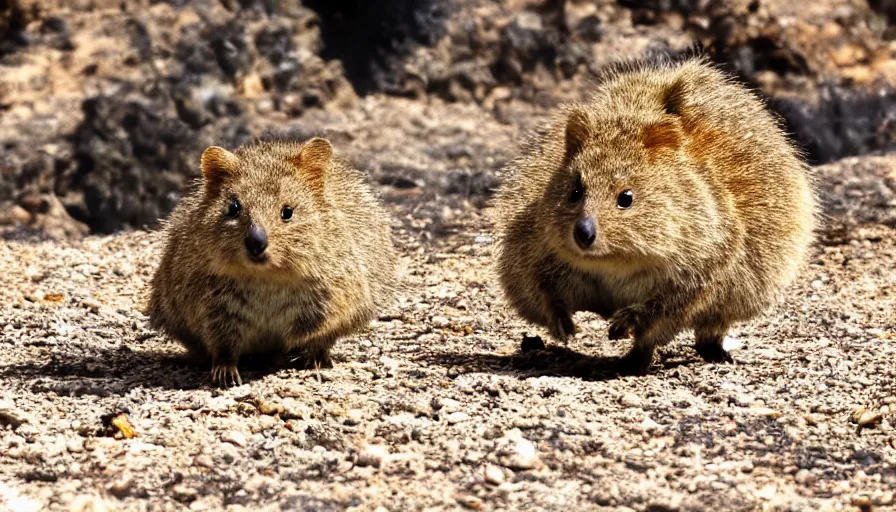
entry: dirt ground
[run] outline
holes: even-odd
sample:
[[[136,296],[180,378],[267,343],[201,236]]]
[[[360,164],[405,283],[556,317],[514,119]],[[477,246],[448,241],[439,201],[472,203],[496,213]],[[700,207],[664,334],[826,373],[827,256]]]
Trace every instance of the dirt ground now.
[[[810,263],[778,309],[730,333],[736,365],[704,364],[692,349],[688,333],[664,349],[646,377],[614,377],[614,357],[626,350],[627,341],[608,342],[605,322],[582,314],[576,318],[583,331],[566,346],[521,352],[522,335],[538,333],[505,307],[490,272],[493,250],[489,214],[476,194],[389,180],[390,167],[433,169],[437,161],[450,163],[434,176],[449,176],[454,161],[466,159],[469,189],[495,173],[491,159],[471,159],[451,149],[479,139],[512,152],[518,129],[479,119],[462,108],[372,98],[363,100],[357,117],[344,117],[358,137],[434,141],[431,154],[402,153],[401,146],[365,146],[368,153],[380,155],[368,165],[393,215],[405,289],[399,301],[365,331],[337,343],[334,368],[300,370],[283,361],[242,371],[245,385],[221,391],[208,386],[208,369],[183,362],[179,345],[149,329],[139,306],[161,249],[155,233],[137,232],[72,241],[48,241],[8,227],[0,251],[0,510],[278,510],[437,510],[467,508],[477,510],[894,510],[896,499],[896,157],[874,156],[847,159],[817,169],[825,202],[826,222]],[[351,156],[356,149],[350,140],[336,141]],[[125,436],[122,413],[137,435]]]

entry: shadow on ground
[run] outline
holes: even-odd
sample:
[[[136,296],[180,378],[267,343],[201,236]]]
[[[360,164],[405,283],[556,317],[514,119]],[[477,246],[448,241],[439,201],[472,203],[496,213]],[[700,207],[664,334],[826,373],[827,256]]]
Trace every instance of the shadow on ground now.
[[[165,350],[134,350],[128,346],[122,345],[117,348],[105,348],[93,349],[90,353],[74,352],[66,355],[64,359],[54,354],[48,361],[37,361],[0,366],[0,380],[8,382],[14,379],[21,381],[34,381],[33,387],[50,391],[66,396],[96,395],[101,396],[123,395],[135,387],[174,389],[195,389],[209,386],[210,363],[196,360],[184,353]],[[242,357],[239,367],[242,380],[247,383],[278,371],[287,369],[310,370],[316,367],[300,356],[293,354],[273,356],[268,353]],[[324,364],[321,368],[333,366]]]
[[[459,373],[489,372],[515,375],[524,378],[544,376],[567,377],[578,378],[587,381],[604,381],[629,376],[620,372],[620,356],[594,356],[580,353],[565,347],[549,346],[542,349],[508,355],[502,355],[486,353],[473,354],[456,352],[431,352],[420,355],[418,360],[441,365],[453,369]],[[649,373],[668,370],[679,366],[704,363],[698,358],[667,359],[660,356],[659,362],[652,365]]]

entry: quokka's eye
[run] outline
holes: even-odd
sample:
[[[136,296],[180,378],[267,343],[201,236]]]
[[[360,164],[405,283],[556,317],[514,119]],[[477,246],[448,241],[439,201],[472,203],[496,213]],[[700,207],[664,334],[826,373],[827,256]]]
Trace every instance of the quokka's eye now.
[[[241,213],[242,208],[240,203],[237,199],[233,199],[229,202],[226,214],[226,216],[230,218],[237,218]]]
[[[623,190],[617,197],[617,208],[622,209],[627,209],[631,207],[633,203],[633,194],[632,190]]]
[[[287,221],[291,219],[293,215],[293,210],[292,208],[288,206],[284,206],[281,211],[280,215],[282,220]]]
[[[569,203],[575,203],[581,201],[584,196],[585,189],[580,177],[581,176],[577,177],[569,196]]]

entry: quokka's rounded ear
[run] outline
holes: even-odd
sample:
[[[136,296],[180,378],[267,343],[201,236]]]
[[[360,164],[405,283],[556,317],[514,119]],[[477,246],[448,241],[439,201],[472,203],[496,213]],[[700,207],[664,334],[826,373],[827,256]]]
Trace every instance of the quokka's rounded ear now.
[[[235,171],[239,162],[237,156],[223,148],[216,146],[211,146],[204,151],[202,155],[200,164],[205,183],[207,193],[212,194],[219,192],[221,186]]]
[[[333,157],[333,148],[330,142],[326,139],[319,137],[314,137],[306,142],[302,147],[297,155],[289,159],[290,163],[297,168],[310,188],[317,193],[322,193],[324,188],[325,176]]]
[[[566,151],[567,158],[571,158],[581,151],[585,144],[594,137],[594,128],[590,118],[585,110],[575,109],[569,113],[565,129]]]
[[[653,154],[663,149],[673,149],[678,148],[681,144],[682,134],[679,120],[673,119],[667,119],[656,123],[649,124],[643,127],[640,134],[641,140],[645,148]]]
[[[670,115],[683,116],[686,105],[688,89],[687,83],[682,78],[677,78],[670,84],[663,88],[661,99],[664,113]]]

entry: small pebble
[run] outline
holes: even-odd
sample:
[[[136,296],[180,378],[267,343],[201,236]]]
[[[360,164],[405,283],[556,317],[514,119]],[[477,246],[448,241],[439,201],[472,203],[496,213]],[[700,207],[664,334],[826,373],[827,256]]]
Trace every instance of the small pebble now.
[[[343,423],[348,426],[354,426],[358,425],[362,422],[363,418],[363,412],[359,409],[350,409],[346,414],[346,418]]]
[[[454,412],[450,414],[446,417],[446,421],[450,424],[454,424],[462,422],[467,420],[471,417],[467,413],[459,411],[458,412]]]
[[[222,441],[241,447],[245,447],[248,443],[246,436],[243,433],[236,431],[230,431],[222,434]]]
[[[751,412],[757,415],[772,418],[777,418],[781,416],[780,412],[770,408],[764,407],[755,407],[750,409],[750,413]]]
[[[183,502],[187,502],[195,500],[198,496],[198,491],[195,489],[185,484],[179,484],[174,486],[171,490],[173,497],[179,501]]]
[[[743,347],[743,343],[739,340],[730,336],[726,336],[723,340],[722,346],[725,351],[735,351],[739,350]]]
[[[647,432],[653,431],[659,429],[661,426],[649,417],[645,417],[643,421],[641,422],[639,426],[642,431]]]
[[[75,438],[67,441],[66,446],[67,450],[72,453],[80,453],[84,451],[84,440],[81,438]]]
[[[857,423],[861,427],[871,427],[880,423],[883,417],[880,412],[868,410],[864,408],[860,407],[853,411],[851,418],[853,422]]]
[[[378,444],[366,445],[358,454],[356,464],[360,466],[380,467],[388,454],[388,450],[386,446]]]
[[[755,399],[753,396],[745,394],[738,394],[735,398],[735,403],[739,406],[743,407],[747,407],[755,401]]]
[[[8,425],[12,427],[13,430],[18,429],[22,425],[28,422],[28,419],[23,415],[13,410],[0,408],[0,428],[4,427]]]
[[[68,510],[71,512],[105,512],[111,509],[110,508],[104,499],[98,496],[92,495],[81,495],[74,498],[68,506]]]
[[[447,327],[449,324],[449,319],[443,316],[434,316],[431,320],[433,326],[438,328]]]
[[[642,402],[641,398],[637,395],[633,393],[625,393],[620,397],[619,402],[622,405],[628,407],[642,407]]]
[[[533,469],[538,463],[538,455],[535,445],[529,440],[523,437],[520,429],[513,429],[505,434],[503,437],[496,440],[497,451],[501,464],[512,469]]]
[[[108,492],[117,498],[123,498],[128,495],[133,487],[134,481],[133,477],[128,472],[119,477],[107,487]]]
[[[449,413],[457,411],[462,407],[462,403],[457,400],[449,398],[435,397],[432,401],[432,410],[440,410]]]
[[[816,480],[816,476],[810,471],[806,469],[800,469],[795,475],[795,480],[798,484],[805,485],[812,485]]]
[[[259,412],[266,415],[273,415],[282,414],[284,411],[284,407],[280,404],[263,401],[259,403],[258,408]]]
[[[499,485],[503,483],[505,479],[504,471],[499,467],[493,464],[487,464],[484,469],[484,478],[486,482],[495,485]]]
[[[210,469],[215,467],[215,464],[213,460],[209,455],[205,454],[200,454],[195,457],[193,463],[194,466],[198,466],[208,468]]]

